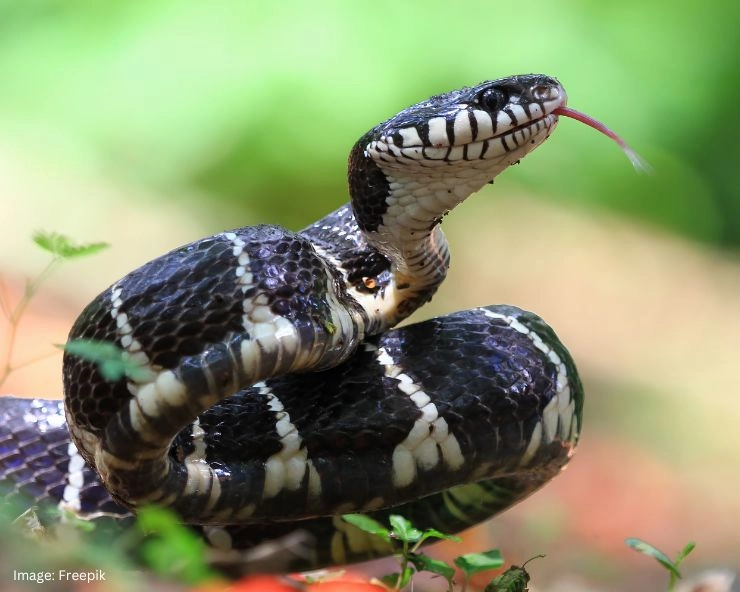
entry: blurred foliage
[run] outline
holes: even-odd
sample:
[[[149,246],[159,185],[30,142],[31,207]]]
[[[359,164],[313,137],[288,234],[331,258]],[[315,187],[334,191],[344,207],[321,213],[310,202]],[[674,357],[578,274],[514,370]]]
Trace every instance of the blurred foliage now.
[[[407,105],[436,92],[513,73],[539,71],[558,76],[569,91],[572,105],[601,119],[621,133],[656,169],[649,178],[623,173],[615,184],[614,168],[630,166],[618,150],[573,121],[561,122],[557,147],[538,157],[541,164],[517,171],[518,181],[580,203],[613,208],[701,240],[734,247],[740,246],[740,196],[732,176],[740,151],[735,138],[740,130],[734,99],[738,87],[736,37],[740,5],[719,0],[690,4],[666,13],[665,4],[626,0],[617,3],[588,0],[534,1],[518,7],[482,1],[372,2],[267,3],[245,2],[192,3],[169,0],[137,0],[121,3],[54,0],[0,1],[0,130],[27,148],[70,166],[96,168],[174,196],[181,187],[193,187],[214,198],[214,213],[220,200],[249,205],[260,219],[276,219],[298,228],[345,201],[345,157],[352,143],[368,128]]]
[[[653,165],[656,173],[647,177],[630,174],[627,159],[612,145],[575,121],[562,121],[556,144],[530,158],[540,160],[513,173],[516,181],[588,207],[608,207],[701,240],[732,247],[740,246],[740,195],[733,177],[740,150],[736,138],[740,129],[734,98],[740,84],[736,43],[740,4],[714,0],[666,8],[665,4],[626,0],[617,3],[594,0],[534,0],[521,6],[481,0],[451,3],[440,0],[359,3],[342,1],[261,3],[228,1],[209,3],[151,0],[101,2],[94,0],[0,0],[0,132],[15,145],[63,166],[93,169],[176,196],[182,188],[194,189],[214,200],[214,218],[219,224],[236,225],[217,214],[223,202],[250,209],[257,219],[275,220],[297,229],[345,201],[345,161],[351,144],[367,129],[407,105],[437,92],[513,73],[538,71],[558,76],[568,89],[572,106],[601,119],[620,133]]]

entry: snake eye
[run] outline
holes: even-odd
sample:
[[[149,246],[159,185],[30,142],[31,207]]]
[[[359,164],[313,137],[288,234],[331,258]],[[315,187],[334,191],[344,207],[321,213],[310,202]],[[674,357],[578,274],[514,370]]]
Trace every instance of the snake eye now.
[[[501,90],[497,88],[489,88],[480,93],[478,100],[482,107],[483,107],[490,112],[496,112],[503,108],[508,103],[508,96]]]

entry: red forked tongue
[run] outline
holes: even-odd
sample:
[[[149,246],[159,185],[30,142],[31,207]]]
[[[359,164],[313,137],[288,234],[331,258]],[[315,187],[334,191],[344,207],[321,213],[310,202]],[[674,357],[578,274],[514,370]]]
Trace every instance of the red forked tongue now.
[[[636,170],[648,173],[651,169],[650,165],[645,161],[631,148],[626,143],[620,136],[600,122],[585,114],[567,107],[559,107],[553,111],[554,114],[572,118],[577,120],[591,127],[604,134],[615,141],[620,147],[629,159]]]

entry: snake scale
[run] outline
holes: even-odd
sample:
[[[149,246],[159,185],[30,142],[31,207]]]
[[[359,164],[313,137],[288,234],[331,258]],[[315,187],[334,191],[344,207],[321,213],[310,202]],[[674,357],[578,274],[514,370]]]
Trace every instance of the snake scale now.
[[[382,520],[390,513],[400,513],[421,527],[457,532],[508,507],[540,488],[560,471],[574,452],[581,426],[583,391],[571,356],[540,317],[511,306],[489,306],[456,313],[401,328],[392,328],[431,298],[446,275],[450,254],[439,224],[446,213],[546,140],[565,111],[566,93],[556,79],[541,75],[518,75],[445,93],[411,106],[363,135],[350,151],[348,176],[351,201],[297,234],[270,224],[241,228],[199,240],[143,265],[104,291],[81,313],[68,338],[115,343],[140,372],[112,382],[103,378],[96,363],[65,352],[63,367],[65,402],[0,398],[0,478],[8,496],[67,508],[82,517],[125,516],[150,503],[170,507],[217,549],[240,552],[298,529],[309,536],[309,550],[290,567],[305,567],[362,560],[389,553],[387,545],[340,520],[341,513],[363,512]],[[492,263],[481,253],[481,273]]]

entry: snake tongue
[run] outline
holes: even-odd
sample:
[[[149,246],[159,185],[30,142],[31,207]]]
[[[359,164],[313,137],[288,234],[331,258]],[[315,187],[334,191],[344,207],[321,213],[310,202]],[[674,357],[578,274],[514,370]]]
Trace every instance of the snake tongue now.
[[[641,172],[650,172],[652,167],[641,157],[617,134],[602,123],[583,113],[567,107],[559,107],[553,111],[554,114],[572,118],[577,120],[591,127],[604,134],[615,141],[620,147],[629,159],[635,169]]]

